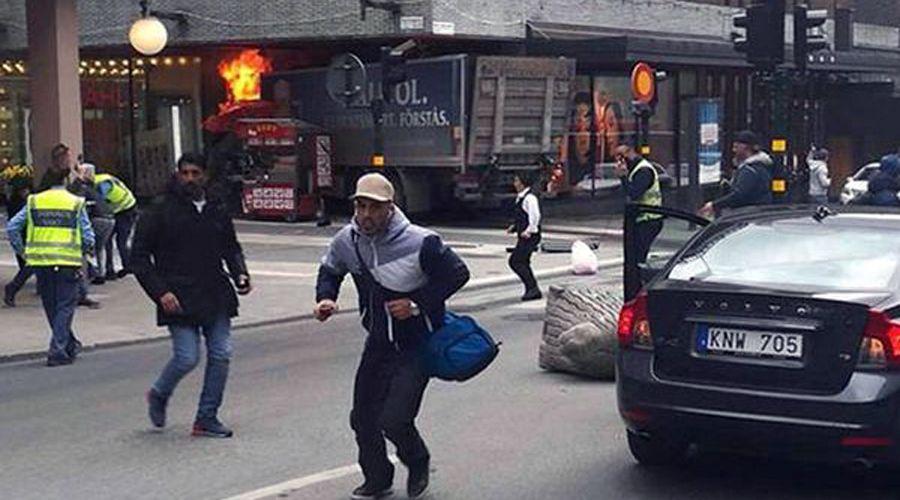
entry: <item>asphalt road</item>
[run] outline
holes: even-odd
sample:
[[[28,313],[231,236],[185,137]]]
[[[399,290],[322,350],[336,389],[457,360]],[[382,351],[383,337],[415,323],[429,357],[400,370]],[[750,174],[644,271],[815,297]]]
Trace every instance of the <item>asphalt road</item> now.
[[[231,440],[191,439],[189,430],[201,379],[199,370],[187,378],[173,397],[168,428],[163,432],[151,431],[145,415],[144,392],[169,355],[167,343],[94,351],[69,368],[47,369],[34,362],[0,365],[0,498],[20,499],[175,498],[222,499],[298,478],[314,476],[355,463],[355,446],[348,422],[352,380],[363,339],[356,317],[344,314],[325,324],[302,322],[235,333],[236,352],[222,417],[237,433]],[[433,499],[616,499],[895,498],[893,487],[834,468],[702,455],[680,469],[649,470],[636,465],[628,454],[624,431],[616,412],[614,384],[541,371],[536,364],[543,310],[540,303],[493,305],[488,299],[472,302],[468,308],[503,344],[501,357],[485,374],[466,384],[431,383],[419,423],[433,452]],[[293,499],[342,499],[361,479],[353,472],[317,482],[283,496]],[[401,498],[406,473],[399,468],[395,485]],[[500,300],[516,291],[498,289],[494,297]],[[609,285],[618,281],[613,274],[604,281]]]

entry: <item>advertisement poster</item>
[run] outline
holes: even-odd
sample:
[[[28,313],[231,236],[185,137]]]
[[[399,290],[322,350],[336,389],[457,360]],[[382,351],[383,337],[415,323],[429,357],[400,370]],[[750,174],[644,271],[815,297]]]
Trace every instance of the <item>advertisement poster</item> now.
[[[698,156],[699,172],[699,181],[700,185],[718,183],[721,179],[721,173],[722,153],[720,139],[720,128],[719,121],[720,115],[719,102],[714,100],[704,100],[697,103],[697,112],[699,132]]]

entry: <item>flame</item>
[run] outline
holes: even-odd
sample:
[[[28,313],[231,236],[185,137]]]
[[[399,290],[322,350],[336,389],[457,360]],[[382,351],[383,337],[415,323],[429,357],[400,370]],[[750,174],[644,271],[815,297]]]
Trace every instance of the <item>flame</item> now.
[[[271,61],[263,56],[258,49],[245,49],[233,59],[221,61],[218,66],[218,72],[225,82],[227,91],[227,102],[219,105],[221,113],[233,107],[236,103],[246,101],[260,100],[261,90],[260,82],[262,74],[272,71]]]

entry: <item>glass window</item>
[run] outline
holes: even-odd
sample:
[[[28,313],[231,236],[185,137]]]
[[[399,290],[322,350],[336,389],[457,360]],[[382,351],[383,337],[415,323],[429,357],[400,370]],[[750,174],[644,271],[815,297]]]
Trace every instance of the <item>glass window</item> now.
[[[812,287],[828,290],[886,290],[893,281],[900,261],[900,231],[888,228],[900,221],[895,215],[883,224],[872,225],[872,216],[839,215],[820,223],[810,217],[801,219],[757,221],[732,225],[697,241],[674,267],[667,278],[674,280],[784,287]]]

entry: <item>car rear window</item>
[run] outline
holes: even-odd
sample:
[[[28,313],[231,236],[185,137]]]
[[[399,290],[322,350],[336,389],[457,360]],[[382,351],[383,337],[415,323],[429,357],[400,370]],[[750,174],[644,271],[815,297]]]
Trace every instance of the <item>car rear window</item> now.
[[[894,221],[890,224],[872,224],[871,218],[859,218],[849,215],[830,218],[818,223],[811,218],[742,223],[727,227],[695,242],[678,261],[668,275],[668,279],[677,280],[793,288],[801,286],[830,290],[887,290],[894,281],[900,261],[900,231],[891,227],[900,227],[900,221]]]

